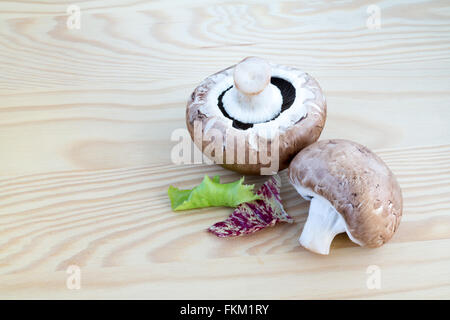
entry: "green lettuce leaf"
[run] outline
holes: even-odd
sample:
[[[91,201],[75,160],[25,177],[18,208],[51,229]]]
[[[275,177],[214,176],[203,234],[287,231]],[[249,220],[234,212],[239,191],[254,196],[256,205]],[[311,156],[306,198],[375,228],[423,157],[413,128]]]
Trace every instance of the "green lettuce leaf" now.
[[[171,203],[172,210],[177,211],[208,207],[226,206],[227,207],[237,207],[240,203],[250,202],[261,198],[259,196],[254,194],[253,191],[254,185],[243,185],[244,177],[234,182],[223,184],[221,184],[219,176],[216,176],[211,180],[206,174],[201,184],[192,189],[182,190],[172,186],[169,186],[168,193]]]

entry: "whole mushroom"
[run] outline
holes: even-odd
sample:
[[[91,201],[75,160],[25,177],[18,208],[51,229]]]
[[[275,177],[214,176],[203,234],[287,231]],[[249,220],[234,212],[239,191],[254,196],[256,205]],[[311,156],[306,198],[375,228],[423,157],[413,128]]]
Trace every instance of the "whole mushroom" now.
[[[311,251],[325,255],[329,253],[330,246],[335,235],[345,232],[353,242],[361,246],[374,247],[379,247],[389,240],[398,228],[402,214],[403,201],[400,187],[394,175],[385,163],[375,154],[365,147],[352,141],[335,139],[320,141],[310,145],[297,154],[289,166],[289,179],[291,183],[304,199],[311,200],[308,217],[299,240],[300,244]]]
[[[194,142],[204,153],[213,141],[220,150],[214,149],[208,157],[228,169],[245,174],[273,174],[288,167],[290,161],[300,150],[318,139],[325,123],[326,115],[326,102],[319,84],[310,75],[296,68],[269,63],[258,57],[248,57],[239,63],[208,77],[194,90],[187,105],[186,114],[187,127]],[[269,172],[262,173],[264,168],[270,168]],[[238,139],[235,144],[233,139]]]

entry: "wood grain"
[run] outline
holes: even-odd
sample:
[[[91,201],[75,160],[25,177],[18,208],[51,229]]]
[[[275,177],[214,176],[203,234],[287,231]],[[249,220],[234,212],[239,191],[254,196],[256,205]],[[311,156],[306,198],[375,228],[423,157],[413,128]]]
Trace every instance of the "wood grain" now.
[[[294,298],[450,298],[450,6],[448,1],[312,1],[304,4],[298,1],[161,1],[98,0],[76,2],[81,10],[81,29],[69,30],[66,9],[73,1],[0,1],[0,298]],[[321,138],[347,138],[364,144],[381,155],[397,176],[404,193],[404,216],[397,235],[381,249],[360,249],[341,234],[334,240],[331,255],[325,258],[306,252],[297,242],[309,205],[300,199],[283,174],[283,203],[296,222],[291,225],[279,225],[250,236],[230,240],[218,239],[204,230],[230,213],[230,208],[203,209],[179,214],[171,212],[166,192],[169,184],[187,188],[199,183],[204,174],[220,174],[228,182],[240,177],[219,167],[204,165],[173,165],[169,154],[176,142],[169,140],[173,130],[184,127],[184,106],[193,88],[205,77],[250,55],[260,56],[278,63],[299,66],[319,80],[328,101],[328,119]],[[75,264],[82,268],[82,289],[70,291],[66,286],[66,267]],[[382,269],[382,289],[368,290],[366,268],[374,264]],[[381,29],[372,31],[366,27],[367,7],[374,4],[381,8]],[[246,182],[261,184],[263,178],[247,177]]]

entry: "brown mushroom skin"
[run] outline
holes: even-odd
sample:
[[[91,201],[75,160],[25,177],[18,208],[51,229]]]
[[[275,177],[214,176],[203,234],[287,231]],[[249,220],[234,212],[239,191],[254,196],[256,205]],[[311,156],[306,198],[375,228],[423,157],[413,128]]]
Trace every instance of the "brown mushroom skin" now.
[[[306,115],[286,131],[280,135],[279,142],[279,171],[286,169],[296,154],[305,147],[316,141],[319,137],[324,127],[327,114],[327,105],[320,86],[316,80],[308,74],[305,74],[306,80],[304,86],[307,87],[312,91],[314,98],[309,100],[305,103],[306,111]],[[186,124],[189,132],[197,147],[203,150],[209,145],[210,141],[203,140],[201,145],[194,137],[194,121],[202,121],[202,127],[204,128],[210,119],[199,110],[209,91],[215,85],[214,76],[235,67],[231,66],[205,79],[193,92],[187,104],[186,113]],[[262,167],[270,167],[271,164],[261,163],[251,164],[247,162],[243,164],[237,163],[225,163],[227,150],[223,149],[223,159],[220,165],[225,168],[242,174],[251,175],[260,175]],[[256,152],[259,160],[259,151],[253,149],[247,141],[245,143],[245,150],[233,150],[234,154],[234,159],[237,159],[237,152],[245,152],[245,159],[249,159],[249,154]],[[221,121],[216,121],[212,127],[222,131],[225,137],[227,126]],[[267,149],[270,150],[270,141],[263,143],[267,145]],[[232,128],[231,130],[240,130]]]
[[[403,202],[401,189],[394,175],[386,164],[375,154],[363,145],[347,140],[335,139],[319,141],[307,147],[297,154],[291,163],[289,169],[289,176],[291,183],[300,185],[311,190],[329,200],[334,207],[343,217],[352,236],[368,247],[379,247],[389,240],[398,228],[402,216]]]

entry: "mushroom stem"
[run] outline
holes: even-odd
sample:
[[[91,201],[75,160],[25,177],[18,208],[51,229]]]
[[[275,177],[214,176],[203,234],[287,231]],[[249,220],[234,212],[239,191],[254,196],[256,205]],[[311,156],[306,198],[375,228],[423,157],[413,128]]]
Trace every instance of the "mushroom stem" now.
[[[346,225],[344,220],[342,217],[327,200],[322,197],[315,197],[311,200],[308,217],[301,235],[299,239],[300,244],[306,248],[314,252],[328,256],[331,243],[335,236],[346,231]]]
[[[257,123],[269,121],[280,112],[283,98],[280,91],[277,87],[270,83],[271,75],[271,67],[269,63],[262,59],[255,57],[248,57],[236,65],[234,72],[234,86],[223,96],[224,107],[228,114],[239,121],[246,123]]]
[[[269,111],[271,117],[277,114],[281,109],[281,104],[282,100],[280,90],[275,86],[270,84],[258,94],[247,94],[237,89],[232,88],[230,93],[236,93],[235,100],[238,105],[242,106],[243,111],[250,113],[257,113],[264,114]]]
[[[263,59],[256,57],[247,57],[238,64],[236,66],[234,70],[234,79],[235,87],[243,94],[248,96],[257,95],[261,93],[267,87],[270,82],[271,74],[271,67],[269,63]]]

